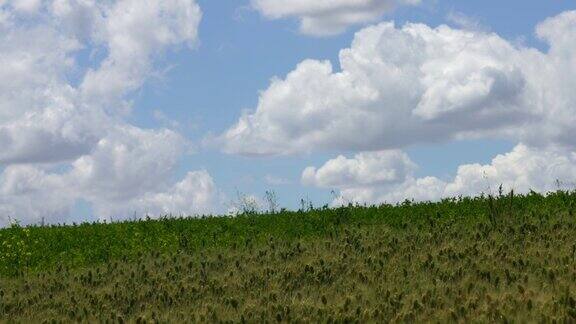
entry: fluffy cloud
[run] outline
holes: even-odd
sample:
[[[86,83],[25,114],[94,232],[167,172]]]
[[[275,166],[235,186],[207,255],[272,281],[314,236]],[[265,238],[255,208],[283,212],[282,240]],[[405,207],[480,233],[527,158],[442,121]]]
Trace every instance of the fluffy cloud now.
[[[162,184],[163,180],[170,177],[174,170],[185,146],[185,141],[181,136],[169,130],[161,130],[157,131],[140,129],[132,126],[125,126],[115,130],[100,140],[92,152],[88,155],[82,156],[72,163],[73,169],[72,176],[85,191],[90,193],[94,200],[101,199],[108,201],[114,200],[121,201],[132,196],[140,195],[155,189]]]
[[[27,14],[33,14],[37,12],[40,8],[42,3],[41,4],[41,0],[11,0],[13,1],[8,1],[12,3],[13,7],[17,12]]]
[[[77,199],[82,199],[91,203],[96,216],[102,220],[121,219],[135,214],[139,216],[149,215],[154,216],[183,213],[189,215],[206,213],[214,209],[214,200],[218,194],[212,179],[206,171],[190,171],[177,183],[170,182],[186,143],[180,135],[169,130],[145,130],[130,126],[123,126],[100,140],[93,151],[74,160],[64,172],[58,172],[49,167],[25,165],[12,165],[6,168],[0,176],[0,224],[6,225],[10,218],[19,220],[26,224],[45,220],[50,222],[67,220],[71,209]]]
[[[395,150],[393,151],[369,152],[360,153],[349,159],[341,155],[325,163],[321,168],[309,167],[305,169],[302,175],[302,179],[305,184],[323,187],[331,187],[340,188],[360,186],[373,186],[393,184],[403,182],[409,174],[412,174],[416,166],[409,158],[406,154],[400,151]]]
[[[124,0],[102,10],[105,18],[95,36],[107,49],[109,55],[96,70],[92,69],[87,72],[81,86],[83,97],[107,105],[121,98],[127,93],[139,88],[151,71],[151,60],[170,46],[185,44],[191,45],[197,38],[197,28],[201,18],[201,12],[197,4],[190,0],[175,0],[153,1]]]
[[[89,155],[81,157],[72,163],[73,168],[67,175],[71,187],[76,188],[80,198],[92,202],[96,215],[102,219],[113,216],[117,218],[135,213],[140,216],[147,214],[153,216],[157,215],[186,213],[191,214],[206,213],[213,208],[213,200],[217,194],[212,178],[206,171],[189,171],[181,181],[172,184],[168,181],[174,173],[186,144],[185,140],[179,135],[169,130],[152,131],[129,127],[100,140],[95,150]]]
[[[73,168],[65,175],[69,186],[75,189],[79,198],[92,202],[96,216],[105,219],[110,217],[121,218],[135,213],[140,216],[147,214],[154,216],[171,213],[186,213],[190,214],[203,213],[211,209],[213,197],[216,193],[212,179],[205,171],[191,171],[181,180],[174,184],[170,182],[186,144],[183,138],[178,134],[168,130],[152,131],[131,127],[101,140],[94,151],[89,155],[83,156],[72,163]]]
[[[196,39],[198,26],[201,15],[199,7],[193,0],[148,1],[144,4],[138,1],[119,1],[109,2],[57,0],[39,2],[33,7],[26,1],[9,1],[0,6],[6,17],[0,25],[0,63],[3,67],[0,78],[6,82],[0,83],[0,146],[4,149],[0,153],[0,163],[12,163],[57,162],[73,159],[88,152],[107,132],[130,107],[130,102],[126,95],[139,88],[154,69],[152,64],[157,57],[169,48],[181,44],[192,44]],[[104,58],[94,61],[93,69],[78,65],[77,58],[81,53],[88,50]],[[35,8],[40,17],[23,24],[20,7],[25,4],[25,8]]]
[[[341,156],[328,162],[319,168],[306,168],[302,175],[302,183],[340,190],[340,196],[335,203],[359,202],[366,203],[398,202],[407,199],[414,199],[418,201],[435,200],[458,195],[475,196],[481,194],[495,194],[501,184],[506,191],[526,192],[530,190],[542,191],[557,190],[559,184],[564,188],[573,188],[576,184],[576,153],[557,148],[540,149],[518,144],[511,152],[496,156],[488,165],[470,164],[460,166],[452,180],[446,181],[433,177],[418,178],[413,175],[414,165],[403,153],[392,151],[361,153],[350,159]],[[396,175],[389,181],[379,181],[378,175]]]
[[[100,131],[97,126],[104,118],[97,110],[87,110],[76,102],[76,90],[66,82],[67,72],[75,68],[73,53],[82,47],[76,40],[60,34],[56,29],[40,25],[36,26],[17,26],[15,13],[9,11],[11,19],[4,24],[0,24],[0,63],[3,67],[0,71],[0,112],[0,145],[3,149],[0,153],[0,163],[37,162],[65,160],[87,152],[89,146],[95,142]],[[91,122],[87,122],[83,115],[92,118]]]
[[[341,70],[336,72],[329,61],[305,60],[284,78],[274,78],[268,88],[261,93],[256,109],[243,115],[236,124],[219,137],[226,152],[251,155],[268,155],[318,151],[341,151],[362,152],[351,158],[339,156],[320,167],[308,167],[303,171],[302,182],[309,185],[340,190],[340,202],[395,202],[410,198],[418,200],[435,200],[446,196],[487,194],[502,184],[506,190],[526,191],[531,189],[543,191],[556,189],[557,181],[573,184],[576,179],[576,130],[576,80],[572,77],[576,72],[576,11],[569,11],[548,19],[536,26],[536,35],[550,47],[545,51],[514,45],[497,35],[474,28],[456,29],[445,26],[434,28],[421,24],[407,24],[398,28],[392,23],[383,23],[363,29],[356,34],[350,48],[342,49],[339,56]],[[411,144],[486,137],[508,139],[519,143],[512,152],[495,157],[490,165],[473,164],[460,166],[451,181],[432,177],[414,177],[415,166],[400,149]]]
[[[215,199],[218,195],[214,182],[210,175],[204,170],[198,171],[188,172],[186,176],[167,191],[158,193],[148,193],[141,198],[138,198],[134,201],[129,202],[129,207],[123,206],[119,206],[121,211],[140,210],[140,214],[144,213],[155,215],[161,215],[176,214],[183,215],[208,214],[213,211]],[[104,214],[111,214],[109,212]]]
[[[542,146],[557,143],[572,147],[576,146],[574,124],[576,120],[576,106],[575,79],[570,77],[576,70],[576,10],[546,20],[537,27],[537,35],[551,46],[546,53],[534,49],[515,46],[493,33],[455,29],[445,26],[433,28],[420,24],[407,24],[399,28],[392,23],[383,23],[363,29],[356,34],[351,46],[339,52],[341,71],[335,71],[329,61],[305,60],[283,79],[274,78],[268,88],[261,93],[256,110],[245,114],[219,138],[226,152],[257,155],[336,150],[364,151],[402,148],[410,144],[453,140],[462,138],[499,137]]]
[[[6,225],[11,221],[17,220],[26,224],[32,222],[37,222],[43,219],[55,221],[65,221],[75,198],[71,194],[70,188],[66,185],[66,180],[60,176],[55,174],[50,174],[44,171],[34,167],[25,165],[8,166],[0,175],[0,226]]]
[[[315,1],[297,0],[252,0],[252,6],[267,18],[274,19],[294,17],[300,20],[300,31],[305,34],[316,35],[316,36],[337,34],[343,31],[348,27],[352,25],[374,22],[398,6],[403,5],[416,5],[420,3],[420,0],[319,0]]]
[[[131,94],[139,89],[157,69],[156,64],[163,54],[175,47],[194,46],[202,13],[194,0],[142,1],[129,0],[107,1],[79,0],[11,0],[0,2],[0,78],[0,120],[0,164],[4,169],[0,176],[0,224],[6,224],[8,216],[26,223],[36,222],[42,217],[51,222],[66,220],[77,198],[91,203],[99,218],[124,217],[135,212],[165,213],[202,212],[211,208],[211,196],[215,191],[211,177],[204,171],[192,171],[179,181],[173,178],[179,159],[188,149],[186,140],[170,129],[140,129],[124,121],[131,109]]]

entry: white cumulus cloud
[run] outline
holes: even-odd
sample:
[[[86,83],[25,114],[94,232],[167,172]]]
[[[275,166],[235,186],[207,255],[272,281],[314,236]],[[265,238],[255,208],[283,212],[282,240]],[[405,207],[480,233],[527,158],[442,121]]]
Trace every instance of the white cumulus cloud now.
[[[140,216],[147,214],[154,216],[166,214],[192,214],[205,213],[213,208],[213,200],[217,193],[211,176],[205,170],[188,172],[182,180],[174,184],[170,180],[174,173],[186,144],[185,140],[178,134],[169,130],[145,130],[134,127],[129,127],[101,140],[94,151],[89,155],[83,156],[72,163],[73,168],[67,175],[71,187],[75,188],[82,198],[93,203],[96,215],[104,220],[110,217],[121,217],[135,213]]]
[[[105,17],[95,35],[95,40],[103,44],[108,52],[107,57],[98,68],[88,70],[81,85],[82,94],[85,99],[106,105],[122,98],[127,93],[139,88],[152,71],[152,59],[170,47],[183,44],[192,45],[197,36],[197,30],[201,17],[201,10],[193,0],[175,0],[153,1],[123,0],[102,9],[102,13]]]
[[[367,152],[360,153],[349,159],[341,155],[334,159],[328,161],[321,168],[309,167],[304,170],[302,175],[302,179],[305,184],[323,187],[333,187],[337,188],[363,186],[373,186],[393,184],[403,182],[409,174],[412,174],[416,166],[405,153],[397,150],[391,151]]]
[[[9,165],[0,176],[0,224],[6,224],[10,218],[27,224],[40,221],[61,222],[68,220],[71,209],[77,199],[82,199],[91,203],[96,217],[102,220],[116,220],[126,218],[135,214],[140,217],[148,215],[153,217],[170,214],[176,215],[183,214],[190,215],[207,213],[213,210],[215,201],[219,194],[210,175],[204,170],[188,172],[183,179],[176,182],[171,180],[186,143],[180,135],[169,130],[149,130],[128,126],[123,126],[101,139],[90,153],[79,157],[69,165],[67,170],[58,172],[53,167],[25,165]]]
[[[576,71],[576,11],[570,11],[548,19],[536,28],[538,36],[550,46],[546,52],[512,44],[494,33],[472,30],[455,29],[444,25],[434,28],[421,24],[408,23],[400,28],[388,22],[365,28],[357,33],[350,47],[339,51],[340,70],[335,70],[330,61],[304,60],[283,79],[274,78],[268,88],[261,92],[257,107],[241,116],[237,123],[218,138],[225,152],[252,155],[290,154],[301,152],[345,150],[354,151],[397,149],[412,144],[468,138],[495,137],[544,146],[556,143],[572,147],[576,146],[574,126],[576,119],[576,80],[572,76]]]
[[[182,180],[174,178],[179,159],[189,150],[187,140],[171,129],[143,129],[129,124],[126,119],[132,108],[132,95],[157,71],[159,62],[165,53],[175,48],[195,46],[202,13],[195,0],[109,1],[79,0],[11,0],[0,2],[0,130],[0,168],[0,225],[5,225],[10,217],[29,224],[43,218],[48,222],[66,221],[76,201],[82,199],[90,203],[98,217],[105,220],[113,215],[116,219],[147,211],[154,216],[163,213],[194,213],[209,210],[215,190],[211,177],[204,171],[190,171]],[[81,62],[80,57],[87,57],[89,62]]]
[[[66,180],[60,176],[55,174],[51,174],[35,167],[27,165],[13,165],[6,168],[0,175],[0,226],[6,225],[13,221],[19,221],[25,224],[32,222],[38,222],[44,219],[56,222],[65,221],[74,203],[75,198],[67,185]]]
[[[407,5],[417,5],[422,1],[418,0],[319,0],[315,1],[299,0],[252,0],[252,7],[259,11],[261,14],[270,19],[277,19],[290,17],[298,19],[300,23],[300,31],[305,34],[320,36],[337,34],[345,30],[352,25],[363,24],[373,22],[379,19],[385,14],[390,12],[398,6]]]
[[[196,171],[188,172],[184,178],[164,192],[152,193],[150,192],[141,197],[129,202],[127,207],[126,205],[115,206],[122,212],[135,210],[138,214],[167,215],[206,215],[213,212],[218,193],[212,178],[205,170]],[[109,209],[109,206],[104,207]],[[112,214],[108,212],[105,214]]]
[[[418,178],[413,174],[414,164],[403,154],[397,151],[369,152],[359,154],[352,158],[339,157],[328,161],[318,169],[312,167],[305,169],[302,175],[302,182],[311,185],[339,190],[340,196],[335,203],[359,202],[364,203],[391,203],[400,202],[406,199],[414,199],[418,201],[437,200],[458,195],[475,196],[482,194],[497,194],[500,184],[506,192],[510,190],[523,193],[533,190],[542,192],[559,189],[573,189],[576,185],[576,153],[560,148],[551,147],[544,150],[519,143],[511,152],[495,156],[489,165],[471,164],[461,165],[452,179],[447,181],[434,177]],[[370,174],[398,174],[392,181],[379,181],[377,176],[371,177]],[[341,170],[350,170],[353,165],[353,172]],[[373,163],[366,163],[367,159]]]

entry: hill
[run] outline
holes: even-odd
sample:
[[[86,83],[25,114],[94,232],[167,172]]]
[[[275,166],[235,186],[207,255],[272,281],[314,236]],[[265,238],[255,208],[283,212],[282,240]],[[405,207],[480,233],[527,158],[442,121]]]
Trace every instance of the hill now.
[[[27,227],[14,226],[0,231],[0,318],[9,321],[88,321],[137,322],[164,321],[217,322],[310,321],[314,322],[455,321],[576,321],[576,193],[560,191],[544,195],[536,194],[447,199],[437,203],[405,203],[397,205],[355,206],[289,211],[273,214],[248,214],[235,217],[169,218],[106,224],[83,224],[72,226]]]

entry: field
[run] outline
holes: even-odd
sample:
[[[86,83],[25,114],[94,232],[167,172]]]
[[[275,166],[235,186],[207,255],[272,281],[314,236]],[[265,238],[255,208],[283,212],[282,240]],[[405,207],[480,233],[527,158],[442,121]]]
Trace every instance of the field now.
[[[14,227],[0,230],[0,321],[17,322],[204,322],[468,322],[576,322],[576,193],[560,191],[546,195],[535,194],[449,199],[436,203],[405,203],[397,205],[355,206],[287,211],[271,214],[246,214],[235,217],[149,220],[108,224],[83,224],[74,226]]]

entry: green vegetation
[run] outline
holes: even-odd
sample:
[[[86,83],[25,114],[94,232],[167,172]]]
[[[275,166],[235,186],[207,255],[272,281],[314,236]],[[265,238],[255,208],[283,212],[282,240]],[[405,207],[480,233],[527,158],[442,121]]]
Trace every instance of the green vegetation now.
[[[73,321],[150,322],[154,321],[227,322],[330,322],[359,321],[363,322],[414,321],[462,322],[527,321],[576,321],[576,193],[559,191],[545,196],[534,193],[522,196],[506,195],[491,197],[449,199],[438,203],[404,203],[397,206],[352,206],[333,209],[326,208],[264,215],[253,214],[227,218],[167,219],[108,224],[85,224],[74,226],[21,228],[17,226],[0,231],[0,268],[0,321]]]

